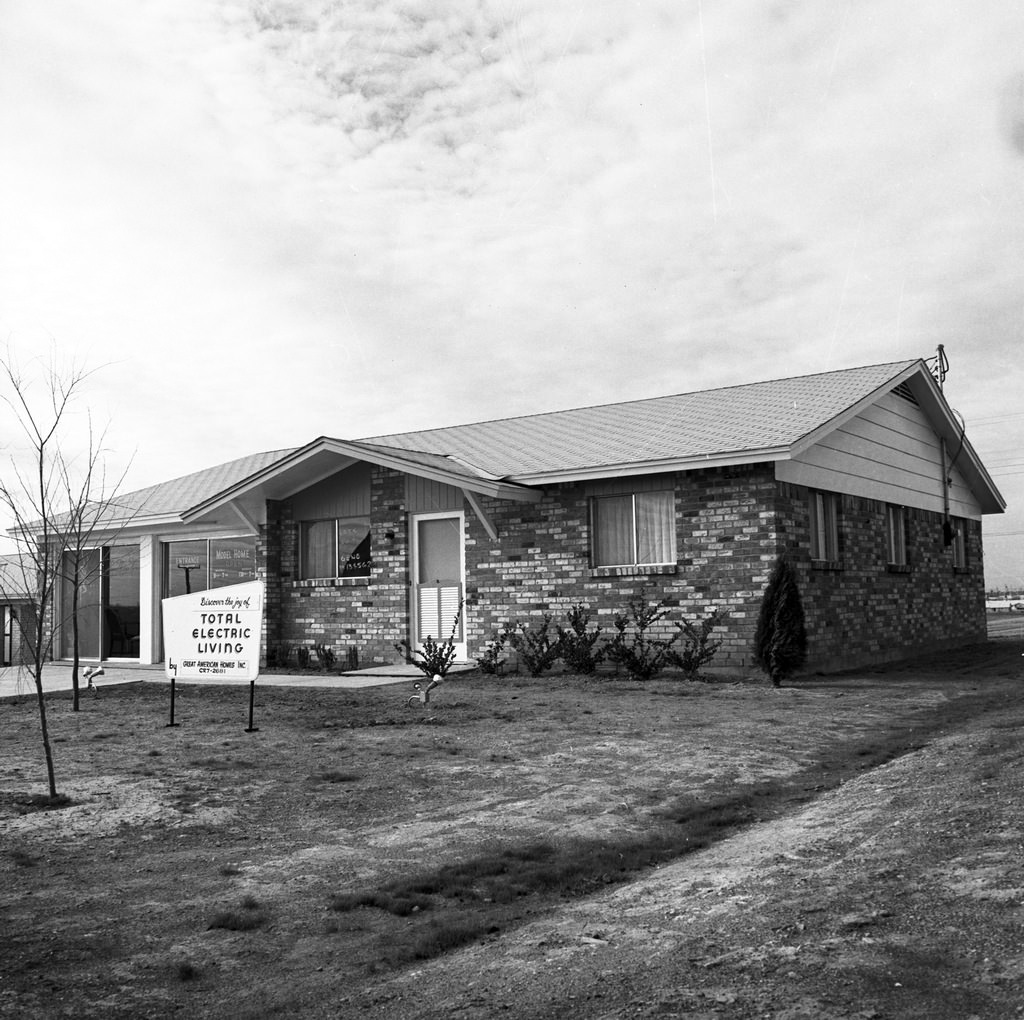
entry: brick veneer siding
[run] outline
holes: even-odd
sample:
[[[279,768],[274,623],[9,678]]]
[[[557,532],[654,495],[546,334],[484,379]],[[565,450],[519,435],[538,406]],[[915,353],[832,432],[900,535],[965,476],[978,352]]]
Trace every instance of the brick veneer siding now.
[[[471,655],[507,621],[541,617],[549,611],[560,623],[570,605],[580,602],[590,605],[595,621],[611,636],[613,616],[642,594],[650,600],[667,599],[676,610],[660,624],[660,637],[674,634],[674,619],[703,617],[716,607],[729,613],[716,663],[719,667],[746,669],[750,663],[750,646],[756,621],[756,601],[766,581],[779,546],[773,503],[777,489],[771,466],[686,472],[672,476],[676,495],[677,566],[673,568],[604,569],[591,567],[590,504],[585,484],[552,487],[538,504],[519,504],[483,499],[484,509],[498,530],[499,540],[493,543],[474,514],[467,515],[467,559],[468,637]]]
[[[885,503],[847,495],[839,497],[839,569],[814,564],[810,557],[809,493],[805,488],[781,484],[779,498],[780,516],[788,522],[789,547],[798,570],[809,635],[809,668],[825,671],[888,661],[928,651],[960,646],[987,640],[984,588],[982,534],[980,522],[966,520],[966,568],[954,569],[952,549],[944,545],[942,514],[908,507],[907,569],[891,570],[887,562],[888,541]]]
[[[908,570],[894,573],[887,564],[886,504],[850,496],[840,497],[841,569],[817,569],[810,557],[809,490],[776,481],[771,464],[686,472],[675,476],[678,565],[674,571],[608,571],[590,567],[589,497],[583,484],[552,488],[538,505],[483,501],[500,539],[492,543],[473,514],[467,516],[468,633],[471,655],[506,622],[552,613],[559,621],[575,601],[591,605],[597,622],[610,634],[613,615],[644,591],[650,600],[665,598],[678,610],[662,623],[662,635],[673,633],[672,619],[702,617],[717,607],[728,617],[716,634],[723,641],[714,661],[715,670],[754,673],[753,642],[763,592],[776,558],[785,551],[797,568],[810,637],[807,669],[828,671],[891,660],[923,651],[986,640],[981,529],[977,522],[967,522],[967,567],[954,571],[951,550],[943,546],[941,514],[909,509]]]
[[[714,667],[729,672],[754,673],[753,641],[762,595],[775,559],[785,551],[797,568],[810,637],[808,669],[825,671],[888,660],[922,650],[955,646],[986,639],[980,524],[968,522],[966,570],[953,571],[951,551],[943,546],[941,514],[909,510],[908,571],[891,572],[886,562],[886,504],[856,497],[842,496],[839,516],[841,569],[819,569],[810,560],[809,491],[775,480],[772,464],[685,471],[670,477],[676,496],[677,565],[653,570],[602,569],[591,566],[590,491],[585,483],[551,486],[538,504],[477,497],[499,536],[494,542],[472,509],[466,506],[466,634],[470,658],[508,621],[537,619],[550,612],[559,623],[573,603],[588,603],[596,621],[610,637],[613,617],[643,592],[649,600],[667,599],[675,612],[659,626],[664,637],[673,632],[673,619],[703,617],[716,607],[727,614]],[[401,661],[393,646],[409,633],[408,518],[403,475],[375,465],[371,478],[371,542],[373,564],[369,582],[310,583],[298,581],[298,536],[288,500],[269,508],[265,547],[268,642],[311,648],[322,642],[332,647],[341,661],[353,647],[362,666]]]
[[[329,583],[300,581],[298,523],[292,519],[291,504],[286,500],[274,506],[273,523],[268,525],[268,570],[275,554],[279,557],[279,582],[273,586],[276,619],[267,625],[268,640],[290,650],[301,647],[311,650],[318,644],[326,644],[336,653],[338,665],[345,665],[353,648],[361,666],[402,661],[393,645],[407,638],[409,630],[408,534],[404,475],[375,465],[371,474],[371,571],[369,580],[345,579]],[[268,577],[267,604],[270,618],[271,588]]]

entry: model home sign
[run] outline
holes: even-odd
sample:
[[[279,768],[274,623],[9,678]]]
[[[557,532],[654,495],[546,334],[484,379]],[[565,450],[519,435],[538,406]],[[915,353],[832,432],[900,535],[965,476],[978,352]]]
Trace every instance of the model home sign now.
[[[165,671],[168,679],[189,680],[210,680],[237,679],[253,681],[258,677],[264,601],[264,582],[257,581],[162,599],[166,658]]]

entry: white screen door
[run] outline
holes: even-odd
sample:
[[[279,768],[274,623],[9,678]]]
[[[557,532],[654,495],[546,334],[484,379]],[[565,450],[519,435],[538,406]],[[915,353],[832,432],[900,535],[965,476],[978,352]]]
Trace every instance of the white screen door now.
[[[415,601],[414,611],[414,646],[419,648],[428,636],[441,643],[454,633],[456,656],[460,661],[466,658],[464,614],[458,614],[464,591],[463,515],[458,513],[416,515],[413,521],[414,546],[413,551]]]

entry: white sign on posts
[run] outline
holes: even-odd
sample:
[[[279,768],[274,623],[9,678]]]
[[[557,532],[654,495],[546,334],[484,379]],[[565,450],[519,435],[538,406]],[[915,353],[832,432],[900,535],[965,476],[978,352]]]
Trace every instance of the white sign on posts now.
[[[264,583],[255,581],[169,598],[162,599],[165,652],[165,672],[168,679],[217,681],[230,678],[254,681],[258,677],[264,598]]]

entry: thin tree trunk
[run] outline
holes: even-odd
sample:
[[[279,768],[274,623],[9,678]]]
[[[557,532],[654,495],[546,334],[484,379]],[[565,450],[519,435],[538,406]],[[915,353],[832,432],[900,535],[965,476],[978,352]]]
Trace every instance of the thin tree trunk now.
[[[72,605],[71,614],[73,654],[72,673],[73,697],[73,711],[79,711],[79,632],[78,609],[80,575],[79,558],[77,553],[74,558],[72,589]]]
[[[44,625],[42,613],[36,621],[36,655],[34,665],[34,675],[41,732],[50,798],[57,798],[57,793],[53,756],[49,736],[42,676],[44,664]]]

